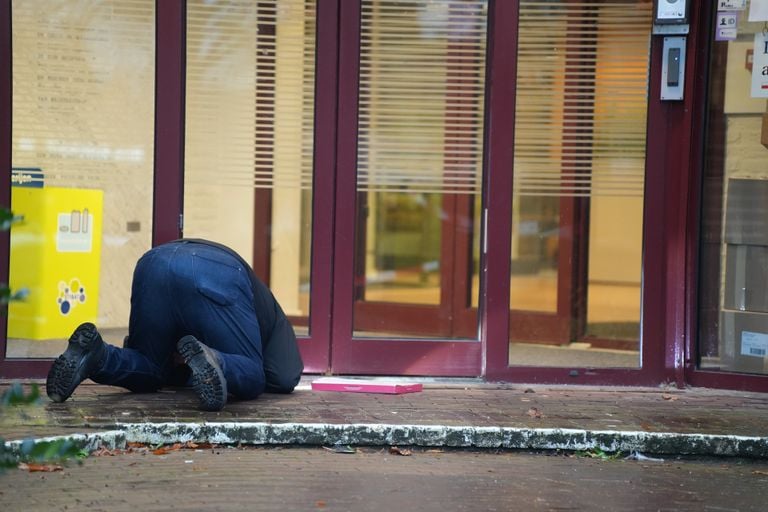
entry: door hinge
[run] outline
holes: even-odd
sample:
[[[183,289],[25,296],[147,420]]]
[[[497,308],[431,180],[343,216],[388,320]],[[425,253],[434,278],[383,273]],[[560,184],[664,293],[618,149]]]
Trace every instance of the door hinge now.
[[[184,225],[184,218],[183,214],[179,214],[178,225],[179,231],[183,231]]]

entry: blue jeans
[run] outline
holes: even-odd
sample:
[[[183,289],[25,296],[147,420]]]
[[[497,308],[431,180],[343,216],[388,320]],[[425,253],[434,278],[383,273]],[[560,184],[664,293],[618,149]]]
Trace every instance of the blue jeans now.
[[[174,356],[177,340],[186,335],[192,335],[215,351],[226,379],[229,393],[240,399],[253,399],[264,391],[265,385],[262,351],[262,343],[249,273],[235,257],[223,250],[203,244],[186,241],[177,241],[154,248],[141,257],[135,268],[132,286],[129,332],[123,348],[107,345],[108,352],[102,367],[91,379],[98,383],[123,387],[136,392],[150,392],[172,383],[177,367]]]

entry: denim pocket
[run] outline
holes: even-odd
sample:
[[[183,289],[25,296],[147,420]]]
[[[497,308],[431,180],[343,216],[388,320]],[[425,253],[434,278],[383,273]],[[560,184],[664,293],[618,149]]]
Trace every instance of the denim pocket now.
[[[201,294],[217,304],[224,306],[228,306],[234,303],[240,294],[240,283],[242,279],[243,269],[216,258],[195,252],[193,256],[193,274],[196,288]]]

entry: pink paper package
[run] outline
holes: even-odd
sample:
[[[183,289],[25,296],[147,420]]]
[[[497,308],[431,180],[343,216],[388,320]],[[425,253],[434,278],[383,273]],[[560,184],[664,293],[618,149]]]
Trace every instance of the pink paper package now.
[[[422,384],[418,383],[388,381],[378,380],[343,379],[342,378],[320,378],[312,382],[311,386],[313,391],[329,391],[346,392],[369,393],[392,394],[400,394],[418,392],[422,391]]]

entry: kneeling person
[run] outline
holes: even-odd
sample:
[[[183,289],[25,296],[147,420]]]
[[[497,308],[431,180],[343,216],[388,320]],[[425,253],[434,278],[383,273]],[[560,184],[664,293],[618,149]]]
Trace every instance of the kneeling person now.
[[[248,264],[232,249],[208,240],[181,239],[155,247],[140,258],[134,271],[128,334],[122,348],[105,343],[96,327],[90,323],[81,324],[70,337],[66,351],[53,362],[46,383],[47,394],[55,402],[64,402],[87,377],[100,384],[119,386],[135,392],[153,392],[167,385],[191,384],[198,396],[202,410],[221,410],[230,394],[238,399],[252,399],[264,392],[291,393],[299,381],[303,368],[293,328],[270,290],[256,277]]]

